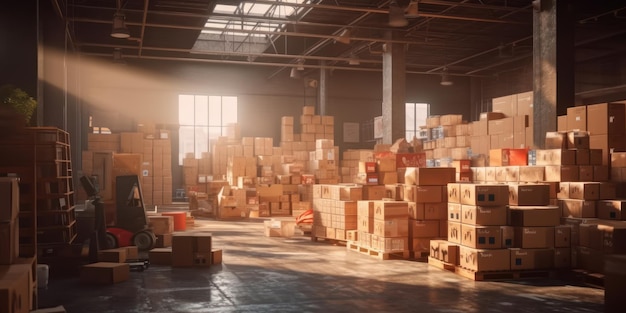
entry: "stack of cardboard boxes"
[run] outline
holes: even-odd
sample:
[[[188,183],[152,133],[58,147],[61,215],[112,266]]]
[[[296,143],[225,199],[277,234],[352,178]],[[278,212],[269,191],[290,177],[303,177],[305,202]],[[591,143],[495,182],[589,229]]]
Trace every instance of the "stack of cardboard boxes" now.
[[[0,312],[27,312],[36,309],[37,280],[35,268],[36,266],[36,258],[32,257],[28,258],[19,258],[19,230],[18,219],[20,195],[19,190],[19,178],[0,178]]]
[[[312,236],[318,238],[325,238],[346,241],[346,231],[357,230],[357,201],[362,198],[362,187],[355,185],[327,185],[317,184],[313,186],[313,209],[314,219],[312,231]]]
[[[379,257],[386,258],[385,254],[400,254],[405,259],[409,258],[409,206],[407,202],[403,201],[358,201],[358,207],[357,218],[358,220],[357,231],[349,232],[348,239],[349,241],[347,247],[355,251],[366,252],[370,255]]]
[[[361,166],[362,162],[374,162],[374,156],[372,150],[347,150],[343,152],[343,154],[340,163],[339,171],[341,176],[341,182],[346,183],[355,183],[357,178],[362,170],[365,170]]]
[[[315,151],[310,152],[309,171],[315,175],[317,184],[335,184],[339,182],[338,163],[339,152],[337,146],[334,146],[334,141],[331,139],[317,139],[315,142]]]
[[[427,163],[429,167],[449,167],[452,160],[461,160],[469,158],[470,137],[470,128],[468,124],[463,123],[461,115],[443,115],[441,116],[432,116],[427,119],[426,129],[422,132],[423,138],[423,148],[426,154]]]
[[[156,248],[149,251],[149,259],[152,265],[164,265],[176,267],[209,267],[212,265],[221,264],[222,260],[222,249],[213,249],[212,238],[212,234],[205,232],[182,232],[173,234],[171,248]]]

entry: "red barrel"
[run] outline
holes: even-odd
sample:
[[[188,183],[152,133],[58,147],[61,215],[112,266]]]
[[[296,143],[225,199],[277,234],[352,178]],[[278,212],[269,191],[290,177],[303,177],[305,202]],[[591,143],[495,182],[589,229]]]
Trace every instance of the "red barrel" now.
[[[171,216],[173,217],[174,229],[176,231],[185,231],[186,229],[186,223],[187,213],[185,212],[164,212],[160,214],[163,216]]]

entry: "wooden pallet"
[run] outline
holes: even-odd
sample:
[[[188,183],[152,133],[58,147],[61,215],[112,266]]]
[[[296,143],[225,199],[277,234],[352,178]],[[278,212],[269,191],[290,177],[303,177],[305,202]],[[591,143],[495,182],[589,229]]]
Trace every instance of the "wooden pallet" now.
[[[604,289],[605,275],[600,273],[590,272],[586,270],[578,269],[572,269],[571,271],[573,275],[576,280],[581,282],[586,285],[592,287]]]
[[[457,266],[451,263],[447,263],[432,257],[428,257],[428,264],[437,268],[455,273],[456,269]]]
[[[378,251],[376,250],[361,246],[356,243],[352,242],[348,242],[346,246],[347,250],[356,252],[370,256],[376,258],[380,260],[401,259],[405,260],[409,259],[410,255],[409,251],[385,252]]]
[[[324,241],[334,245],[338,245],[345,246],[347,245],[347,242],[344,240],[339,240],[334,238],[330,238],[322,237],[311,236],[311,241],[316,242],[321,241],[319,240]]]
[[[511,280],[523,279],[540,278],[552,278],[556,277],[556,271],[547,269],[545,270],[527,270],[505,271],[495,271],[477,272],[457,266],[455,269],[455,273],[466,278],[477,281]]]

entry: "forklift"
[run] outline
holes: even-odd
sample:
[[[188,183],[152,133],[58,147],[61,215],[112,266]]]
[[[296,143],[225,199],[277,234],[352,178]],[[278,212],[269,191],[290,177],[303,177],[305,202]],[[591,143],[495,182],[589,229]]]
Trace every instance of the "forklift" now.
[[[99,190],[90,179],[87,175],[80,178],[80,182],[90,198],[90,201],[94,208],[95,212],[95,233],[97,238],[93,238],[98,244],[99,248],[109,249],[134,245],[141,251],[147,251],[153,248],[156,242],[156,236],[149,227],[138,175],[116,176],[115,198],[116,214],[114,225],[107,226],[104,210],[104,206],[99,196]]]

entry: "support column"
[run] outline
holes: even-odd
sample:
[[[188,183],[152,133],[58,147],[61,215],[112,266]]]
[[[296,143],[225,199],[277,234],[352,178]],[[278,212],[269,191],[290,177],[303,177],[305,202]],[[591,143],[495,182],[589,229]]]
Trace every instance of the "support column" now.
[[[395,140],[406,136],[405,126],[406,122],[405,112],[406,90],[405,51],[405,44],[393,43],[386,43],[383,55],[383,97],[382,105],[383,127],[383,144],[392,144]],[[388,38],[393,38],[392,33],[388,33]]]
[[[545,132],[557,130],[557,116],[566,114],[567,107],[574,106],[574,86],[574,32],[573,13],[569,1],[557,0],[539,0],[534,10],[533,25],[533,75],[534,79],[533,86],[534,95],[533,126],[533,142],[535,147],[543,148],[545,143]]]
[[[326,105],[327,103],[327,81],[328,69],[325,68],[326,63],[323,59],[321,62],[322,67],[320,70],[320,76],[318,92],[319,105],[320,115],[327,115]]]

